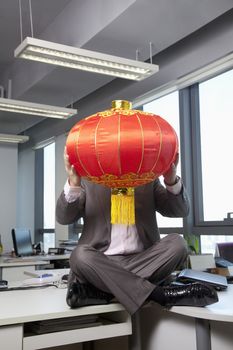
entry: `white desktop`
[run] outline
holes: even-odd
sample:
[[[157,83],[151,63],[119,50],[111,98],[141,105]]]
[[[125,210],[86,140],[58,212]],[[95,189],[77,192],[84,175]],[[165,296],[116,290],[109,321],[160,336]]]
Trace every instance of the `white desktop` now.
[[[41,269],[50,268],[54,266],[57,262],[64,261],[64,263],[62,267],[66,267],[69,261],[70,254],[65,254],[61,255],[35,255],[26,257],[22,257],[0,256],[0,279],[4,279],[8,281],[12,281],[21,280],[25,279],[24,272],[27,266],[27,270],[32,272],[36,270]]]
[[[47,287],[40,289],[17,290],[9,291],[2,291],[0,299],[0,343],[4,345],[4,350],[26,350],[41,349],[63,345],[73,344],[91,341],[99,339],[103,339],[128,335],[132,333],[131,319],[129,315],[121,305],[117,303],[112,303],[107,305],[89,306],[76,309],[70,309],[66,302],[66,289],[53,287]],[[26,331],[26,329],[36,322],[45,322],[49,320],[61,321],[72,317],[77,326],[75,329],[65,330],[60,330],[55,333],[49,330],[45,333],[41,334]],[[89,315],[96,315],[96,324],[89,324],[89,318],[86,325],[82,323],[82,327],[79,327],[80,319]]]

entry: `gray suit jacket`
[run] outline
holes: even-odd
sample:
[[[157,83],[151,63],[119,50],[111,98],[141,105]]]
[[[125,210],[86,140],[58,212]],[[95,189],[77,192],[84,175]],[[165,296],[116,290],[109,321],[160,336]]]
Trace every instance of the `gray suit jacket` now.
[[[56,209],[56,217],[58,222],[65,225],[73,223],[83,216],[84,219],[84,226],[82,234],[78,244],[87,244],[101,251],[105,251],[109,246],[111,239],[110,207],[111,205],[111,190],[104,186],[95,184],[86,180],[82,179],[82,186],[85,191],[79,199],[71,203],[67,203],[63,191],[58,199]],[[175,195],[168,191],[162,185],[158,179],[153,182],[142,186],[135,187],[135,208],[136,226],[141,239],[144,245],[145,249],[151,246],[154,242],[159,240],[159,232],[156,217],[156,211],[167,217],[184,217],[188,215],[189,211],[189,201],[184,185],[180,194]]]

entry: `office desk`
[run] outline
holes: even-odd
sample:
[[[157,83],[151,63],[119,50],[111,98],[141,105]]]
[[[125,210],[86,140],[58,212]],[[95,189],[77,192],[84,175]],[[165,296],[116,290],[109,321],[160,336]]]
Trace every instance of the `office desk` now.
[[[0,344],[4,344],[4,350],[26,350],[41,349],[50,347],[84,342],[92,340],[103,339],[132,334],[131,319],[129,315],[119,303],[113,303],[106,305],[89,306],[76,309],[70,309],[65,301],[66,289],[58,289],[54,287],[43,289],[0,292]],[[74,317],[74,322],[80,317],[86,315],[96,315],[104,320],[101,325],[77,329],[37,335],[34,334],[26,335],[24,331],[24,326],[29,324],[34,321],[57,319],[70,317]]]
[[[201,308],[197,307],[173,307],[169,310],[164,309],[158,305],[154,304],[148,305],[140,310],[141,349],[146,350],[155,350],[153,349],[166,350],[170,348],[174,350],[227,350],[232,350],[233,346],[233,285],[229,285],[227,290],[218,293],[219,297],[219,302],[209,306]]]
[[[65,254],[63,255],[36,255],[31,257],[15,258],[0,256],[0,279],[4,279],[8,281],[8,282],[25,279],[24,270],[33,272],[37,269],[45,268],[46,264],[48,266],[52,263],[59,261],[68,261],[70,254]]]

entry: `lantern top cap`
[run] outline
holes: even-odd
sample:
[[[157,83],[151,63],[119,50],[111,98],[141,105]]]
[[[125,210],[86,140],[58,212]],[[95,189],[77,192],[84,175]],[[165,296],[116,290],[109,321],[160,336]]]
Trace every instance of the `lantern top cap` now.
[[[113,109],[119,108],[122,109],[131,109],[132,107],[132,103],[126,100],[114,100],[111,105]]]

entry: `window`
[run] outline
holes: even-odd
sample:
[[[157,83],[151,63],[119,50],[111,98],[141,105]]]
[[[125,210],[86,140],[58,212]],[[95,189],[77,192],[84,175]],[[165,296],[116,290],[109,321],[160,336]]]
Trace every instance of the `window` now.
[[[55,143],[52,143],[45,147],[44,148],[44,178],[43,185],[44,183],[43,196],[43,230],[49,230],[54,231],[55,227]],[[55,233],[47,232],[45,231],[43,235],[44,251],[48,253],[48,248],[55,246]]]
[[[169,90],[179,88],[180,90],[156,99],[156,91],[161,95],[161,89],[154,89],[155,96],[153,101],[143,105],[143,110],[159,115],[169,122],[175,128],[180,144],[180,161],[177,174],[181,174],[181,157],[182,159],[182,177],[185,181],[185,185],[190,198],[190,213],[184,220],[163,217],[158,214],[158,224],[161,229],[161,236],[171,232],[176,228],[180,234],[188,234],[199,241],[202,253],[215,253],[215,246],[217,242],[233,242],[233,188],[231,184],[231,175],[233,171],[233,164],[231,160],[231,150],[233,150],[233,139],[232,135],[233,125],[232,111],[233,107],[232,89],[233,83],[233,69],[222,73],[223,66],[220,60],[215,66],[214,72],[222,72],[213,77],[211,67],[195,72],[191,75],[177,80],[174,85],[169,85]],[[151,91],[147,96],[143,96],[144,101],[151,98]],[[204,74],[208,80],[203,81]],[[200,77],[202,82],[197,81]]]
[[[160,116],[170,123],[175,130],[179,139],[180,139],[179,126],[179,99],[178,92],[176,91],[153,101],[144,105],[143,110],[147,112],[153,113]],[[157,214],[158,227],[182,227],[183,222],[181,218],[168,218],[161,215]],[[177,172],[179,174],[181,174],[180,162],[179,161]]]
[[[215,255],[216,249],[216,243],[225,242],[233,242],[233,236],[214,235],[202,235],[201,238],[201,253],[204,254],[211,254]]]
[[[200,121],[201,143],[202,171],[203,201],[203,207],[204,221],[221,221],[226,218],[228,212],[233,212],[233,187],[231,183],[231,177],[233,173],[233,163],[231,159],[231,151],[233,151],[233,120],[232,116],[233,104],[232,92],[233,82],[233,70],[232,70],[199,84],[200,108]]]

